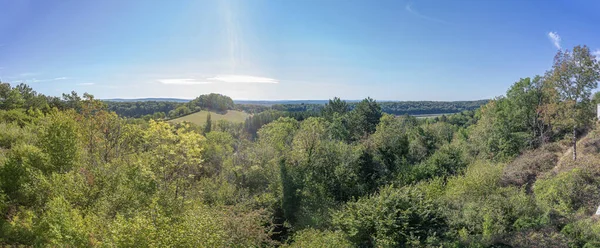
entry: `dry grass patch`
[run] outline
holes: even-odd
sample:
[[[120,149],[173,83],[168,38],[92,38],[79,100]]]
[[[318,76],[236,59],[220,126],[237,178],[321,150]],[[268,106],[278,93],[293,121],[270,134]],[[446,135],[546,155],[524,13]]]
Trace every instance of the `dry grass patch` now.
[[[503,174],[501,180],[501,184],[505,186],[512,185],[521,187],[519,186],[527,185],[528,192],[531,186],[539,175],[550,170],[556,166],[559,156],[558,154],[562,154],[562,148],[557,144],[548,144],[538,149],[526,152],[504,167]]]

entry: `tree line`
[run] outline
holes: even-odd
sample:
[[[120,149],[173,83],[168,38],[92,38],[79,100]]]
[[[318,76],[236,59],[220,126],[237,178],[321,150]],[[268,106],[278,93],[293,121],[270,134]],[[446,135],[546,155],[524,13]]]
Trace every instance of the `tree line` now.
[[[452,101],[448,102],[438,101],[391,101],[379,102],[381,108],[384,113],[398,115],[414,115],[437,114],[449,114],[475,110],[488,102],[490,100],[478,100],[476,101]],[[281,111],[296,112],[303,112],[307,111],[312,112],[318,112],[322,110],[324,106],[323,104],[273,104],[270,109]],[[354,101],[347,103],[350,110],[357,106],[358,102]]]
[[[159,101],[139,101],[135,102],[105,101],[111,111],[116,112],[119,116],[133,118],[159,119],[162,118],[174,118],[186,115],[202,110],[206,110],[218,112],[224,112],[228,110],[238,110],[253,114],[269,111],[288,112],[287,115],[297,115],[295,113],[299,112],[320,113],[324,107],[324,104],[304,103],[263,105],[257,104],[235,104],[230,97],[219,94],[212,93],[210,94],[202,95],[187,103]],[[489,100],[480,100],[476,101],[460,101],[448,102],[426,101],[379,102],[384,113],[399,115],[449,114],[458,113],[465,111],[472,111],[487,103]],[[348,102],[349,109],[355,108],[358,102]]]

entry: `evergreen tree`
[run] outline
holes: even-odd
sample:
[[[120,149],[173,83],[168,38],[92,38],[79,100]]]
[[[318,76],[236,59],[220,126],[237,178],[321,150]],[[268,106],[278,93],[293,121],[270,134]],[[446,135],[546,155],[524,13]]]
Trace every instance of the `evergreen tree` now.
[[[206,134],[210,132],[211,132],[212,126],[211,115],[209,112],[207,115],[206,123],[204,127],[203,133]]]

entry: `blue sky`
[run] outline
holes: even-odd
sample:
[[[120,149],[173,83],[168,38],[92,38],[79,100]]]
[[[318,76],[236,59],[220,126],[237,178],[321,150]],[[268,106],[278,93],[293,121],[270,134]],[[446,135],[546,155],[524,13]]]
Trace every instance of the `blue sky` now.
[[[0,0],[0,79],[12,83],[25,82],[43,94],[56,95],[73,90],[92,93],[99,98],[124,98],[167,97],[190,98],[210,92],[224,93],[235,99],[326,99],[337,96],[347,99],[359,99],[369,96],[379,100],[469,100],[495,97],[504,94],[507,88],[520,78],[542,74],[551,67],[552,59],[558,48],[567,49],[579,44],[587,44],[594,51],[600,50],[599,1],[544,1],[540,0],[440,1],[275,0],[171,1],[77,1],[73,0],[57,1]]]

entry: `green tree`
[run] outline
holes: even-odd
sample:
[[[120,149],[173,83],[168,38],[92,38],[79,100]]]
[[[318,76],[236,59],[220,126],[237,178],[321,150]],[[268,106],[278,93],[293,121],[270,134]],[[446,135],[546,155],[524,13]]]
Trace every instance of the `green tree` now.
[[[479,147],[478,149],[488,158],[492,158],[498,160],[504,160],[512,158],[525,149],[536,148],[548,140],[550,135],[550,127],[545,121],[543,115],[544,107],[548,105],[549,101],[544,89],[546,83],[541,77],[537,76],[532,80],[529,78],[524,78],[513,84],[507,92],[506,97],[500,97],[491,101],[478,110],[477,115],[479,119],[479,123],[471,128],[472,133],[471,138]]]
[[[75,119],[76,114],[71,111],[66,113],[62,112],[53,113],[47,116],[40,127],[41,129],[41,136],[39,141],[39,145],[44,153],[48,154],[50,163],[53,171],[60,173],[66,173],[76,166],[80,154],[79,149],[80,145],[79,138],[79,127]]]
[[[23,105],[25,101],[19,90],[15,87],[16,88],[11,88],[10,84],[6,83],[1,83],[0,81],[0,109],[8,110],[12,109],[21,108]]]
[[[600,79],[600,66],[594,55],[591,54],[590,49],[586,46],[575,46],[572,51],[567,50],[563,52],[559,51],[555,57],[553,67],[549,79],[557,89],[559,97],[563,105],[566,112],[564,116],[568,118],[564,120],[566,126],[569,126],[572,131],[572,146],[573,160],[577,160],[577,132],[578,128],[586,127],[590,123],[593,112],[591,109],[591,91],[596,88]]]
[[[527,78],[522,79],[517,82],[508,90],[506,95],[509,102],[510,121],[516,130],[523,132],[527,135],[527,147],[537,147],[545,142],[549,139],[549,128],[547,124],[543,122],[540,110],[547,101],[547,97],[544,93],[545,81],[541,76],[535,76],[533,79]]]
[[[349,107],[346,101],[342,101],[339,97],[335,97],[334,98],[329,100],[327,104],[323,107],[322,112],[322,116],[331,121],[334,117],[334,113],[337,113],[342,116],[346,114],[349,110]]]
[[[62,93],[62,103],[63,101],[66,107],[66,108],[73,109],[78,112],[81,111],[81,100],[82,100],[80,96],[74,91],[73,91],[69,94]]]
[[[212,126],[211,114],[209,113],[208,113],[206,121],[203,132],[206,136],[206,134],[211,132]]]
[[[185,126],[176,129],[168,123],[162,122],[156,122],[151,119],[148,129],[145,131],[144,136],[146,155],[150,157],[150,168],[157,179],[158,186],[162,195],[161,199],[161,203],[171,211],[180,210],[188,197],[187,192],[191,183],[197,177],[205,176],[205,173],[197,174],[193,172],[203,171],[203,160],[202,155],[204,148],[205,138],[198,133],[187,130]]]
[[[364,197],[346,204],[343,209],[334,214],[334,226],[344,232],[355,246],[362,247],[410,247],[422,245],[435,245],[439,242],[447,227],[446,221],[438,205],[432,200],[427,198],[423,191],[414,187],[406,187],[398,189],[387,185],[381,189],[379,193],[368,197]]]
[[[375,157],[380,163],[384,165],[384,170],[382,174],[392,177],[406,164],[409,147],[409,141],[402,120],[390,115],[385,114],[381,119],[381,122],[377,125],[376,132],[370,137],[375,148]]]
[[[209,175],[214,176],[219,175],[223,169],[224,165],[226,161],[230,160],[233,155],[233,146],[235,141],[232,136],[228,133],[220,131],[213,131],[205,134],[206,140],[205,148],[203,154],[205,165],[205,171],[207,171]]]
[[[190,114],[192,112],[187,106],[183,105],[182,105],[169,112],[169,116],[170,118],[174,118]]]
[[[191,101],[187,104],[189,108],[194,111],[197,111],[201,109],[206,109],[219,112],[224,112],[230,109],[233,109],[235,105],[233,101],[230,97],[224,95],[213,93],[205,95],[202,95]]]
[[[42,152],[39,148],[31,145],[19,145],[11,149],[5,162],[0,168],[0,191],[6,194],[8,200],[12,203],[28,206],[41,202],[37,201],[39,192],[36,192],[38,182],[43,179],[42,174],[52,172],[51,168],[49,168],[47,155]]]
[[[355,139],[359,139],[374,132],[375,132],[377,124],[378,124],[382,115],[381,107],[376,101],[369,97],[368,97],[357,104],[355,108],[350,112],[350,122]]]

